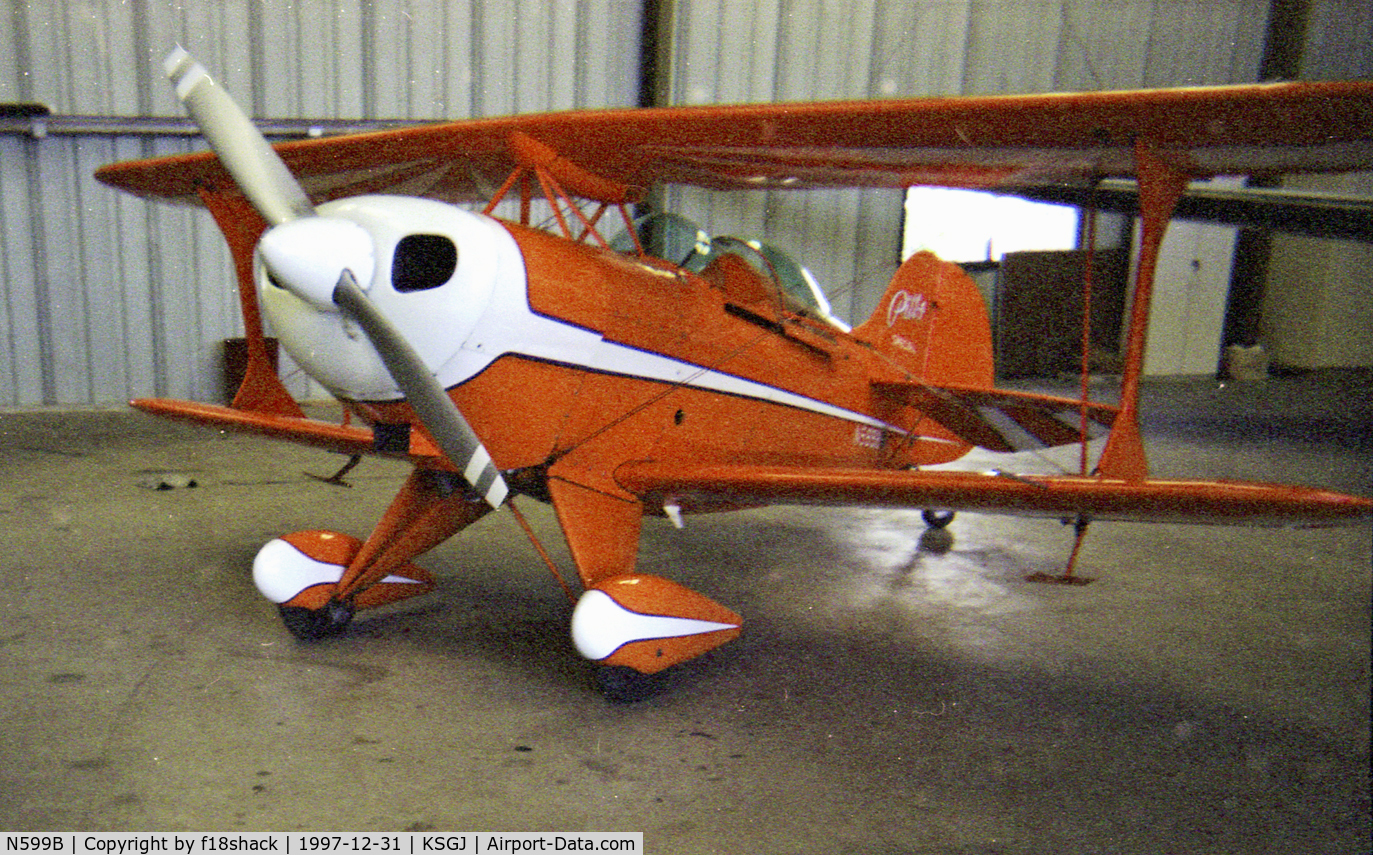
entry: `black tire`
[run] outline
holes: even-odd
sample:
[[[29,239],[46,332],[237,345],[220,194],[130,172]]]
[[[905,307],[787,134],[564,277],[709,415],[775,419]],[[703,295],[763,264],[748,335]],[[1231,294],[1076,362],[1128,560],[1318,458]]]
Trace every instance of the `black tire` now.
[[[946,529],[955,517],[955,512],[951,510],[926,509],[922,511],[922,519],[928,527],[938,529]]]
[[[343,632],[353,618],[354,608],[349,604],[330,601],[324,608],[316,609],[282,605],[278,607],[284,625],[296,639],[304,641],[314,641],[338,635]]]
[[[646,675],[626,666],[609,665],[595,667],[595,680],[598,689],[605,698],[614,703],[635,703],[643,701],[656,694],[661,684],[658,675]]]

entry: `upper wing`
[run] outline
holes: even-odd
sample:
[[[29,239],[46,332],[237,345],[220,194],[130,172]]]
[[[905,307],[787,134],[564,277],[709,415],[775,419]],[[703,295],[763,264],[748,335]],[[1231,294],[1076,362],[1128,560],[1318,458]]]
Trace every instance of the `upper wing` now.
[[[456,122],[281,144],[276,149],[315,201],[381,191],[465,201],[486,201],[516,165],[511,139],[518,131],[551,147],[568,160],[628,184],[682,183],[720,190],[933,184],[991,187],[1135,175],[1135,142],[1144,138],[1193,176],[1373,169],[1373,82],[1267,84],[1173,90],[587,111]],[[174,199],[195,198],[198,188],[232,186],[213,154],[202,153],[106,166],[97,174],[102,181],[140,195]]]

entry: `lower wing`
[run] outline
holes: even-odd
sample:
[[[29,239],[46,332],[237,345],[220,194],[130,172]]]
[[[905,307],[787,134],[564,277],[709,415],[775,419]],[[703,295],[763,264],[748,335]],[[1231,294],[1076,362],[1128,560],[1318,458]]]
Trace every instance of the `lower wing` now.
[[[403,425],[406,435],[401,442],[370,428],[326,422],[314,419],[238,409],[189,401],[165,399],[141,399],[130,402],[132,407],[154,415],[239,432],[271,437],[349,455],[374,454],[408,460],[412,463],[451,468],[432,440],[418,428],[411,431],[409,425]]]
[[[1135,481],[1087,476],[1010,475],[992,472],[835,469],[740,465],[695,465],[661,461],[625,463],[614,474],[620,486],[644,500],[646,507],[707,507],[723,505],[805,504],[877,506],[955,509],[981,512],[1130,521],[1270,526],[1314,527],[1357,522],[1373,518],[1373,499],[1314,488],[1253,482],[1150,479]]]

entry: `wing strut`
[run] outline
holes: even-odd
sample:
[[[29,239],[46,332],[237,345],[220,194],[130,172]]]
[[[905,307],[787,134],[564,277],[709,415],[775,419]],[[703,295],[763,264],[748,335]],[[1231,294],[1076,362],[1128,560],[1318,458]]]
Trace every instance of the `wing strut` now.
[[[1079,432],[1079,474],[1085,476],[1089,474],[1088,460],[1090,375],[1091,365],[1090,353],[1092,341],[1092,292],[1096,245],[1096,227],[1098,218],[1097,193],[1100,181],[1093,180],[1088,198],[1088,204],[1084,212],[1086,219],[1083,240],[1086,246],[1084,261],[1082,287],[1082,319],[1081,342]]]
[[[282,383],[269,358],[253,272],[253,253],[258,240],[267,227],[267,223],[242,196],[203,188],[198,191],[202,202],[212,215],[228,243],[234,263],[238,286],[240,307],[243,316],[247,351],[247,363],[244,377],[232,401],[233,409],[304,418],[304,413]]]
[[[645,193],[642,188],[613,180],[594,173],[563,157],[553,148],[520,131],[510,134],[508,142],[516,167],[488,203],[483,213],[490,215],[497,205],[518,182],[521,189],[521,224],[530,226],[531,175],[536,178],[565,238],[582,242],[590,235],[602,246],[608,248],[608,244],[595,227],[609,205],[618,207],[629,234],[639,243],[627,206],[642,199]],[[600,208],[589,219],[568,193],[600,203]],[[560,201],[580,219],[582,231],[579,237],[574,238],[573,231],[563,213]]]
[[[1134,146],[1140,192],[1140,207],[1142,226],[1139,256],[1126,348],[1121,390],[1121,407],[1097,468],[1102,476],[1130,481],[1142,481],[1147,478],[1148,468],[1139,428],[1138,403],[1140,378],[1148,327],[1154,276],[1164,234],[1173,210],[1187,185],[1188,175],[1147,140],[1138,140]]]

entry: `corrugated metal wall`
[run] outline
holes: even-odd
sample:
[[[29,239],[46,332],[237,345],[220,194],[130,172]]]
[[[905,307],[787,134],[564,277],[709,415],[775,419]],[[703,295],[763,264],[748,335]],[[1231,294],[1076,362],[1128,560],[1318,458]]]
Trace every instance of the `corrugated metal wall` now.
[[[30,0],[8,3],[9,19],[0,29],[0,101],[35,101],[47,104],[54,113],[112,116],[183,116],[160,72],[160,61],[174,44],[182,44],[202,61],[259,116],[364,119],[435,119],[635,103],[639,0],[518,0],[506,3],[452,2],[445,0],[151,0]]]
[[[46,103],[56,115],[184,117],[161,73],[160,60],[177,42],[191,49],[256,116],[276,118],[421,120],[636,104],[640,0],[520,0],[511,4],[430,0],[96,0],[11,2],[0,24],[0,102]],[[221,342],[242,333],[228,253],[208,214],[141,202],[107,189],[90,178],[99,165],[119,160],[181,152],[201,147],[195,138],[136,134],[46,135],[0,133],[0,407],[108,403],[151,395],[213,400],[223,396]],[[299,373],[288,380],[294,394],[311,396],[317,391]]]
[[[1089,90],[1252,82],[1260,64],[1267,11],[1266,0],[1191,2],[1183,0],[976,2],[972,0],[869,4],[857,7],[844,0],[714,0],[706,2],[687,1],[678,6],[672,92],[678,103],[712,103]],[[894,191],[852,191],[806,194],[771,192],[752,197],[679,189],[671,197],[681,212],[700,221],[710,232],[762,238],[803,259],[831,295],[836,312],[856,323],[864,319],[876,304],[898,262],[902,197]]]
[[[641,0],[513,0],[505,3],[435,0],[15,0],[0,23],[0,102],[41,101],[58,114],[181,117],[158,66],[162,55],[178,41],[193,51],[261,117],[323,119],[433,119],[637,103]],[[665,0],[657,5],[672,13],[669,97],[678,104],[1113,88],[1249,81],[1257,72],[1267,14],[1267,0],[946,0],[904,3],[842,0]],[[109,403],[147,394],[212,399],[220,396],[221,341],[240,332],[227,251],[207,215],[127,199],[94,183],[89,174],[104,162],[181,151],[200,145],[190,138],[140,135],[35,136],[0,133],[0,406]],[[902,201],[896,192],[770,193],[748,198],[676,190],[668,200],[716,233],[760,237],[794,253],[817,273],[841,315],[859,320],[870,310],[896,266]],[[1370,16],[1363,4],[1316,0],[1309,42],[1320,47],[1323,76],[1367,76]],[[298,376],[290,382],[298,395],[312,392]]]
[[[229,277],[227,249],[212,222],[202,212],[147,204],[97,185],[89,176],[98,166],[115,160],[185,151],[190,140],[107,137],[52,137],[37,139],[0,135],[0,235],[5,249],[0,264],[4,298],[0,314],[0,405],[71,404],[118,401],[130,396],[169,393],[201,399],[217,395],[219,342],[242,328]]]

